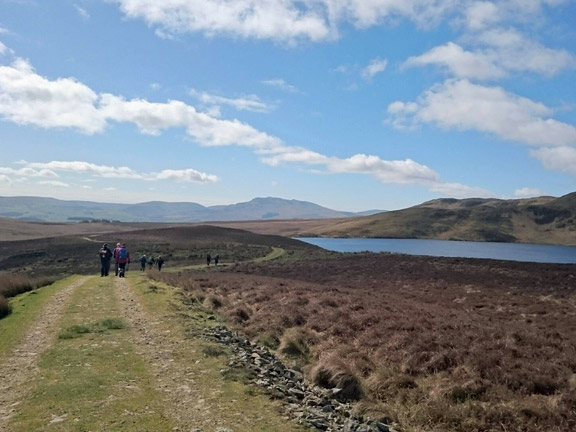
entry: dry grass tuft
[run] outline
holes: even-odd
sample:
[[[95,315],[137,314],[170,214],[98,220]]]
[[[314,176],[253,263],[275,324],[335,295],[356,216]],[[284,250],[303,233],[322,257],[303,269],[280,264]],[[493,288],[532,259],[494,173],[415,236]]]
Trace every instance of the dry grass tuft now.
[[[309,362],[311,355],[311,347],[317,340],[316,335],[310,331],[300,327],[293,327],[286,330],[280,339],[278,351],[281,355],[287,358],[299,360],[304,364]]]
[[[340,389],[335,393],[335,397],[344,401],[356,401],[361,399],[364,393],[360,378],[357,377],[352,368],[343,358],[339,353],[333,353],[321,357],[319,363],[312,369],[311,374],[312,379],[315,384],[321,387],[329,389]]]

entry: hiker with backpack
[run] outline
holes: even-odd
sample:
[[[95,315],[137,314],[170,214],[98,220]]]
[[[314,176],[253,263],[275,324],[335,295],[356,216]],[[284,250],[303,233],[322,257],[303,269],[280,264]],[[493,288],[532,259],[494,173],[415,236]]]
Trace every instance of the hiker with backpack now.
[[[125,277],[126,267],[129,262],[130,264],[130,255],[126,248],[125,244],[123,244],[115,250],[117,256],[116,261],[118,264],[118,277]]]
[[[99,254],[101,261],[101,277],[108,276],[110,267],[110,264],[111,258],[113,254],[111,250],[109,248],[107,244],[104,244],[101,249],[100,248]]]

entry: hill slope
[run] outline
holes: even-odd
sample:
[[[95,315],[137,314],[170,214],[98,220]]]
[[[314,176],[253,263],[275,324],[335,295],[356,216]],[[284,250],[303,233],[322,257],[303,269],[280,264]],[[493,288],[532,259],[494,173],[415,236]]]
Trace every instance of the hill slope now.
[[[328,237],[361,237],[410,238],[531,243],[576,245],[576,192],[558,198],[548,197],[514,200],[486,199],[437,199],[407,209],[358,218],[350,218],[308,230],[310,234]]]

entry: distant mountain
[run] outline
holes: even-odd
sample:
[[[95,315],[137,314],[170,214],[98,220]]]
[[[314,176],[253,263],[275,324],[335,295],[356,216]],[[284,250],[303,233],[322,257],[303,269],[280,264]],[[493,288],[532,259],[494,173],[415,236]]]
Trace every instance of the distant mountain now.
[[[250,201],[231,205],[223,205],[206,207],[193,202],[163,202],[157,201],[134,204],[123,204],[101,203],[86,201],[67,201],[50,198],[34,197],[0,197],[0,217],[4,217],[37,222],[71,222],[105,220],[128,222],[192,222],[297,219],[313,219],[336,218],[356,216],[364,213],[343,212],[330,209],[309,202],[276,198],[256,198]],[[375,210],[368,213],[379,212]]]
[[[382,213],[366,217],[353,217],[333,223],[328,223],[308,231],[306,235],[313,235],[329,237],[358,237],[403,238],[506,242],[576,245],[576,192],[558,198],[546,196],[536,198],[512,200],[488,199],[436,199],[407,209]]]

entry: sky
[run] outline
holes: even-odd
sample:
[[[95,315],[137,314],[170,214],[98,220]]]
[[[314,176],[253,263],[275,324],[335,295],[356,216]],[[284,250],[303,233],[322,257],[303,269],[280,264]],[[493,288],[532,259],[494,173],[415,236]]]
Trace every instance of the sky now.
[[[518,199],[544,195],[559,196],[576,191],[576,0],[52,0],[0,0],[0,196],[40,196],[71,200],[130,203],[153,201],[194,202],[207,206],[240,203],[260,196],[308,201],[337,210],[350,211],[403,209],[438,197]]]

